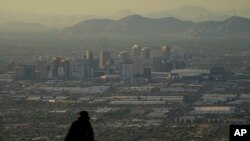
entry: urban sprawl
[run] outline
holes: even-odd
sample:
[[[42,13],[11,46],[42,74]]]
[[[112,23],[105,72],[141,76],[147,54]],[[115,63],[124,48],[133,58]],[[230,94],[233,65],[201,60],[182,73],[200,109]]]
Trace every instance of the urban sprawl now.
[[[29,62],[25,62],[17,60],[11,60],[0,73],[0,140],[56,140],[60,141],[64,139],[72,122],[76,119],[79,111],[85,110],[89,112],[91,117],[91,123],[95,132],[95,137],[97,141],[163,141],[194,140],[201,141],[205,140],[214,141],[225,141],[229,140],[229,124],[246,124],[250,122],[250,76],[243,73],[234,73],[224,68],[220,61],[210,67],[205,68],[201,66],[191,67],[187,64],[195,63],[195,56],[190,53],[184,53],[178,56],[173,53],[173,47],[169,46],[163,46],[156,48],[148,48],[135,45],[128,50],[119,52],[119,54],[114,54],[112,51],[104,50],[94,53],[89,50],[81,56],[67,57],[50,57],[40,56],[31,58]],[[250,66],[242,66],[246,68]]]

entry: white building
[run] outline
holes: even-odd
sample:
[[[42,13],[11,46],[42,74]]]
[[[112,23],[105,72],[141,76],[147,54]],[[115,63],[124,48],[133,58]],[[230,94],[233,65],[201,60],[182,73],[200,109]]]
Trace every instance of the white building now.
[[[225,106],[203,106],[201,107],[195,107],[193,111],[191,112],[194,114],[230,114],[235,112],[235,107]]]
[[[213,104],[221,102],[226,102],[230,100],[234,99],[238,96],[235,94],[204,94],[202,97],[202,99],[204,103]]]

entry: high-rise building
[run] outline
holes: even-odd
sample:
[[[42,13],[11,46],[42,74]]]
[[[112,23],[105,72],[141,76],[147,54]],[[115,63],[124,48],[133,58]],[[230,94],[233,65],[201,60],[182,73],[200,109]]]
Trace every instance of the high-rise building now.
[[[100,64],[99,60],[100,61],[99,59],[94,59],[93,62],[93,69],[94,71],[98,70]]]
[[[144,61],[149,61],[151,57],[151,55],[150,48],[143,48],[141,51],[141,55]]]
[[[162,63],[162,59],[164,58],[160,57],[155,57],[154,56],[153,61],[152,68],[153,66],[152,70],[155,72],[161,72]]]
[[[151,79],[151,68],[144,68],[144,78],[150,81]]]
[[[51,69],[52,69],[52,74],[53,78],[56,78],[58,75],[58,69],[61,65],[61,60],[63,59],[59,57],[55,57],[54,59],[53,57]]]
[[[133,65],[133,72],[136,74],[142,74],[143,72],[144,63],[143,65],[143,59],[139,57],[133,57],[131,58]]]
[[[136,57],[140,57],[141,55],[141,47],[140,46],[136,44],[136,46],[135,44],[132,48],[132,56]]]
[[[35,66],[33,65],[18,65],[15,69],[15,79],[18,80],[31,80],[35,78]]]
[[[131,60],[125,59],[127,60],[124,60],[121,64],[121,78],[124,80],[129,80],[133,79],[133,65]]]
[[[167,59],[170,60],[171,58],[171,46],[163,46],[161,50],[162,50],[162,57]]]
[[[92,52],[88,50],[86,53],[86,58],[88,66],[88,74],[89,76],[93,76],[94,70],[94,56]]]
[[[46,80],[48,78],[49,68],[47,61],[48,60],[37,60],[35,66],[35,75],[37,80]]]
[[[119,54],[119,58],[121,62],[122,62],[130,57],[129,56],[129,55],[127,51],[121,51]]]
[[[61,75],[60,73],[59,76],[60,78],[67,79],[70,77],[70,64],[69,60],[62,60],[61,63],[61,68],[63,68],[63,72],[65,72]]]
[[[134,74],[139,74],[143,73],[143,69],[144,59],[143,61],[142,56],[141,52],[142,52],[141,46],[140,46],[136,44],[132,47],[131,52],[131,58],[133,65],[133,70]]]
[[[63,60],[62,58],[58,57],[54,58],[53,57],[52,64],[52,75],[54,79],[68,79],[70,75],[70,65],[69,60]]]
[[[71,79],[76,80],[82,80],[88,78],[90,76],[89,71],[89,65],[87,60],[81,59],[74,59],[76,60],[72,60],[70,64]]]
[[[108,64],[108,63],[111,59],[110,54],[108,51],[101,51],[100,54],[99,58],[100,56],[100,63],[99,67],[102,68],[106,68]]]
[[[87,52],[86,50],[86,59],[90,61],[91,63],[93,61],[94,57],[92,52],[88,50]]]

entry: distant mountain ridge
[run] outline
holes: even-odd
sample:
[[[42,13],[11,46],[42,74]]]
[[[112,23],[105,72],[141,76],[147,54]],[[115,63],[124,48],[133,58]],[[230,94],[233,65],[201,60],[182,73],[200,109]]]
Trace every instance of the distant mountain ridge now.
[[[71,27],[66,28],[65,32],[66,31],[67,31],[80,34],[83,33],[94,33],[103,32],[105,31],[104,27],[110,24],[115,21],[108,19],[89,19],[91,20],[87,20],[79,23]]]
[[[117,21],[113,22],[105,27],[106,31],[109,32],[113,33],[130,34],[163,34],[168,32],[169,33],[178,33],[182,32],[187,28],[194,24],[191,22],[180,21],[180,20],[173,18],[172,18],[152,19],[143,17],[138,15],[131,15],[133,16],[128,16]]]
[[[249,36],[250,34],[250,20],[248,19],[236,16],[233,16],[223,21],[213,22],[215,21],[210,21],[200,22],[194,25],[194,26],[186,32],[190,34],[188,35],[203,36]]]
[[[154,18],[173,17],[184,20],[189,20],[195,22],[199,22],[208,20],[219,21],[224,20],[230,17],[231,16],[222,12],[212,11],[201,7],[195,6],[183,6],[183,7],[171,10],[165,10],[160,12],[150,13],[146,16],[153,18]]]
[[[207,21],[195,23],[190,21],[185,21],[170,17],[166,18],[160,18],[156,19],[144,17],[139,15],[131,15],[118,20],[102,19],[93,19],[84,21],[70,27],[65,28],[62,33],[64,34],[71,33],[69,34],[82,35],[86,34],[91,35],[108,34],[112,34],[139,35],[166,35],[189,36],[196,36],[214,37],[222,36],[220,37],[235,36],[248,36],[249,38],[250,32],[250,19],[234,16],[222,21]]]

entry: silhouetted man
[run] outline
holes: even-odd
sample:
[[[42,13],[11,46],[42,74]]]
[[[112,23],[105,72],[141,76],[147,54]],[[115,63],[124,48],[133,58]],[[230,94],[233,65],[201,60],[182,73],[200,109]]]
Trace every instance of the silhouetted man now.
[[[85,111],[81,111],[79,114],[79,116],[78,120],[74,121],[71,126],[69,131],[65,139],[65,141],[94,141],[94,133],[91,125],[89,121],[90,119],[88,114],[89,113]]]

